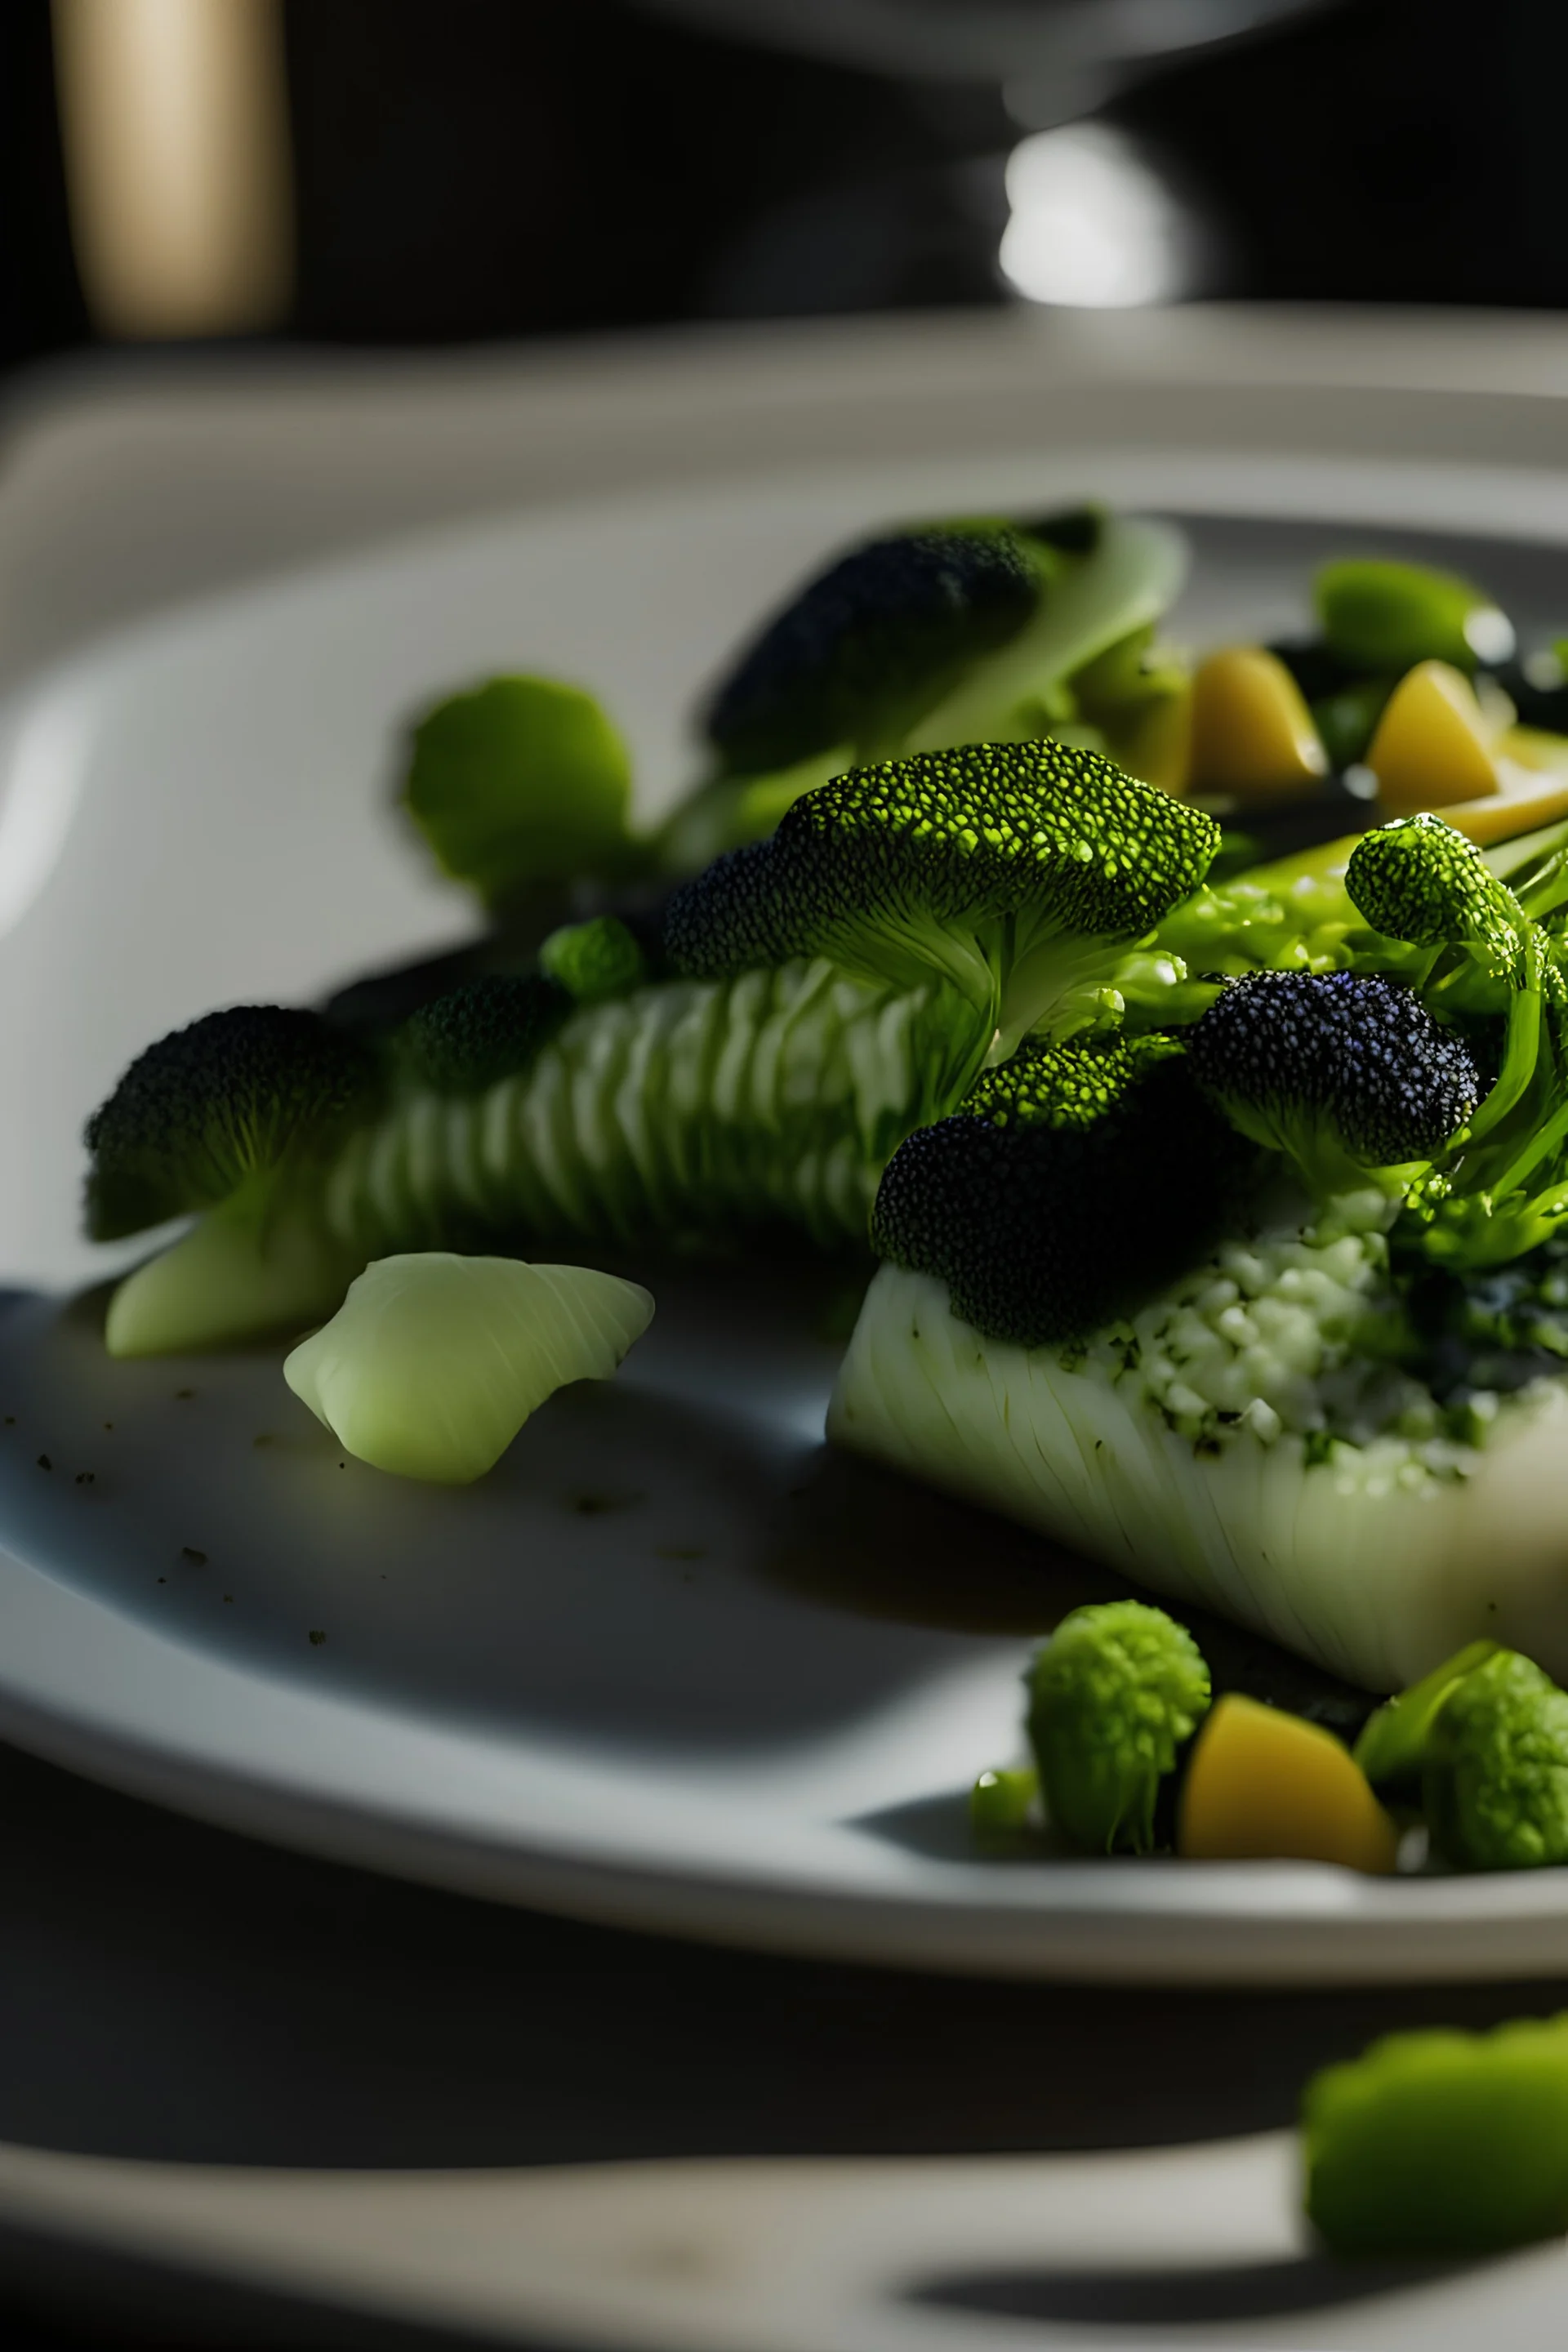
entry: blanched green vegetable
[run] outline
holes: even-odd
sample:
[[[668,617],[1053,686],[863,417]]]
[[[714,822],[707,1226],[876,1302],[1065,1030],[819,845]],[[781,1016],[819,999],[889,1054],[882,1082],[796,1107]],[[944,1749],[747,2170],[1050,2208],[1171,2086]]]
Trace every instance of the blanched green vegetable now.
[[[1032,1768],[998,1768],[982,1771],[971,1790],[970,1815],[972,1828],[979,1843],[1011,1847],[1033,1824],[1039,1791],[1038,1773]]]
[[[1302,2114],[1307,2213],[1329,2246],[1341,2255],[1455,2257],[1499,2251],[1568,2231],[1568,2018],[1510,2023],[1480,2035],[1442,2031],[1400,2033],[1378,2042],[1359,2059],[1325,2069],[1307,2085]]]
[[[1524,1868],[1568,1863],[1568,1698],[1530,1658],[1504,1649],[1458,1680],[1436,1710],[1426,1742],[1422,1782],[1423,1805],[1436,1847],[1458,1866],[1479,1869]]]
[[[207,1015],[150,1046],[132,1064],[106,1101],[88,1121],[84,1140],[90,1159],[85,1205],[88,1233],[95,1240],[116,1239],[195,1210],[212,1207],[273,1177],[287,1161],[309,1157],[375,1099],[375,1071],[368,1055],[311,1011],[270,1006],[240,1006]]]
[[[1037,1759],[1047,1819],[1089,1852],[1149,1853],[1154,1844],[1154,1810],[1161,1780],[1174,1768],[1178,1749],[1206,1713],[1211,1694],[1207,1668],[1193,1636],[1161,1611],[1130,1600],[1079,1608],[1065,1618],[1037,1656],[1029,1675],[1028,1734]]]
[[[616,875],[639,860],[628,829],[631,776],[626,746],[594,698],[575,686],[536,677],[500,677],[436,705],[416,726],[404,799],[441,867],[493,905],[531,886],[565,884],[583,875]]]
[[[850,746],[861,762],[896,752],[910,728],[978,658],[1019,634],[1038,604],[1046,580],[1043,553],[1005,523],[937,525],[863,544],[811,582],[769,623],[722,683],[708,711],[705,730],[732,772],[752,774],[783,769],[840,745]]]
[[[1354,1748],[1354,1759],[1373,1784],[1418,1775],[1424,1763],[1432,1724],[1458,1681],[1498,1654],[1499,1643],[1482,1639],[1469,1643],[1415,1685],[1391,1698],[1369,1718]]]
[[[953,1312],[988,1335],[1030,1346],[1073,1341],[1143,1299],[1188,1265],[1219,1237],[1256,1155],[1197,1093],[1180,1046],[1168,1036],[1148,1035],[1122,1041],[1034,1048],[986,1074],[953,1115],[909,1137],[895,1153],[879,1188],[872,1220],[872,1246],[889,1262],[939,1277],[948,1287]]]
[[[395,1475],[444,1483],[469,1483],[492,1467],[532,1412],[558,1389],[576,1380],[609,1378],[652,1318],[654,1300],[640,1286],[591,1269],[431,1253],[381,1259],[356,1279],[333,1319],[294,1349],[283,1367],[289,1386],[355,1457]]]
[[[564,989],[577,1003],[594,1003],[627,993],[647,978],[647,959],[626,923],[613,915],[603,915],[574,925],[561,927],[542,941],[538,958],[541,973]]]
[[[1099,756],[1052,742],[983,745],[889,762],[842,777],[795,803],[770,840],[729,855],[676,894],[667,916],[666,946],[679,968],[704,979],[804,954],[826,956],[847,972],[910,986],[935,977],[973,1009],[973,1027],[958,1034],[948,1084],[959,1092],[971,1081],[999,1025],[1009,1045],[1037,1024],[1065,1034],[1119,1015],[1106,993],[1119,954],[1201,880],[1219,843],[1214,820],[1124,776]]]
[[[1311,1192],[1325,1200],[1375,1180],[1386,1190],[1400,1190],[1437,1156],[1451,1136],[1470,1119],[1484,1087],[1480,1073],[1462,1037],[1436,1024],[1415,992],[1377,974],[1338,971],[1321,974],[1261,971],[1231,982],[1190,1032],[1185,1044],[1195,1082],[1240,1133],[1292,1160]]]
[[[1479,662],[1506,662],[1514,647],[1512,626],[1486,593],[1459,577],[1431,568],[1384,559],[1348,559],[1326,564],[1316,577],[1314,594],[1324,639],[1331,651],[1352,668],[1369,672],[1403,672],[1423,660],[1438,659],[1468,671]]]

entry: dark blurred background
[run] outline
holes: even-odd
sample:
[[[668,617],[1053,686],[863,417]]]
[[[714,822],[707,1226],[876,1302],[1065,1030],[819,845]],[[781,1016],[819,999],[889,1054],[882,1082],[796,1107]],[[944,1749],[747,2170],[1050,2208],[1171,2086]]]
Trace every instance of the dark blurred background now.
[[[1556,306],[1568,301],[1568,202],[1561,161],[1568,10],[1552,0],[5,0],[0,10],[0,367],[100,345],[276,337],[294,343],[415,345],[709,320],[1031,299],[1104,306],[1221,295],[1250,299]]]

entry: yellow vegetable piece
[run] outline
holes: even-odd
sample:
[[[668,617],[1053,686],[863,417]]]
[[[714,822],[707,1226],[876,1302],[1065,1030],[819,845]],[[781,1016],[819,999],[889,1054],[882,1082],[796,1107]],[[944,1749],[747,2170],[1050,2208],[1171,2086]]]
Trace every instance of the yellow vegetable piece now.
[[[1439,810],[1495,795],[1500,786],[1491,729],[1469,681],[1457,669],[1436,660],[1420,663],[1400,681],[1386,705],[1367,751],[1366,763],[1378,777],[1380,814],[1387,818]]]
[[[1552,823],[1568,814],[1568,775],[1531,771],[1505,759],[1499,762],[1500,789],[1490,796],[1444,807],[1443,819],[1483,848]]]
[[[1370,1874],[1387,1874],[1394,1865],[1398,1832],[1343,1744],[1320,1727],[1234,1693],[1216,1702],[1199,1734],[1188,1768],[1179,1809],[1177,1851],[1192,1859],[1290,1858],[1325,1861]]]
[[[1183,680],[1169,691],[1148,697],[1113,738],[1109,748],[1119,765],[1133,777],[1179,798],[1185,796],[1191,774],[1193,688],[1191,680]]]
[[[1297,682],[1279,657],[1260,647],[1242,646],[1212,653],[1196,667],[1192,685],[1190,775],[1194,790],[1233,793],[1244,800],[1270,800],[1311,791],[1327,772],[1327,756]]]

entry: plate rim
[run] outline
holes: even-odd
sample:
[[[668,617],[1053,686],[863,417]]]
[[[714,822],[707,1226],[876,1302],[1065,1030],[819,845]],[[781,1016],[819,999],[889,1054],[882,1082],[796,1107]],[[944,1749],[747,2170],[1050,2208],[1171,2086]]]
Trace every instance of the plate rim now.
[[[1271,1984],[1502,1979],[1568,1967],[1568,1871],[1510,1879],[1352,1882],[1319,1865],[1142,1864],[1148,1903],[1105,1905],[1105,1864],[1041,1864],[1052,1900],[1004,1900],[1007,1864],[924,1864],[927,1890],[853,1889],[821,1876],[779,1880],[622,1853],[569,1851],[533,1826],[508,1843],[392,1807],[298,1789],[292,1777],[200,1759],[150,1703],[126,1706],[133,1674],[111,1694],[81,1687],[80,1668],[57,1645],[73,1609],[89,1611],[190,1677],[239,1678],[253,1694],[281,1694],[338,1725],[357,1716],[407,1741],[409,1712],[337,1695],[309,1695],[266,1669],[231,1664],[195,1644],[156,1633],[0,1549],[0,1732],[56,1762],[231,1829],[433,1883],[624,1926],[826,1957],[984,1974],[1101,1978],[1121,1982]],[[1173,468],[1210,487],[1201,511],[1283,519],[1322,518],[1328,483],[1338,480],[1363,520],[1550,544],[1568,541],[1568,470],[1301,455],[1293,461],[1108,446],[1100,460],[1124,482]],[[205,617],[234,615],[326,587],[350,596],[365,578],[426,563],[435,553],[633,501],[673,508],[723,500],[740,484],[785,490],[791,478],[864,467],[792,464],[672,488],[646,487],[522,505],[500,517],[426,525],[374,551],[322,558],[126,625],[34,677],[24,692],[40,699],[105,664],[131,661]],[[16,1624],[23,1592],[54,1622]],[[963,1892],[936,1893],[931,1869],[963,1877]],[[1153,1888],[1179,1882],[1188,1899],[1155,1902]],[[1380,511],[1359,503],[1377,480],[1388,493]],[[1139,1917],[1159,1923],[1159,1936],[1129,1935]],[[940,462],[900,457],[904,472]],[[1262,1908],[1266,1881],[1278,1899]]]

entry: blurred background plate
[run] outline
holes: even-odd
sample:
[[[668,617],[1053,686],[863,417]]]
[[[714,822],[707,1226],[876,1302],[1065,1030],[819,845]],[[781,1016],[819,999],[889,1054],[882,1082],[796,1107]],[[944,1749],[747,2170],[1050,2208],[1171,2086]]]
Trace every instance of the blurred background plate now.
[[[69,1310],[21,1291],[1,1321],[0,1724],[47,1756],[227,1824],[468,1889],[613,1919],[804,1950],[1002,1971],[1251,1981],[1521,1975],[1568,1961],[1568,1886],[1557,1874],[1384,1885],[1309,1867],[1005,1866],[968,1857],[963,1792],[1013,1738],[1027,1635],[1096,1586],[1089,1572],[997,1526],[825,1457],[817,1441],[843,1302],[757,1275],[660,1283],[660,1318],[616,1384],[566,1396],[527,1430],[498,1477],[459,1496],[397,1486],[348,1463],[282,1388],[276,1352],[117,1367],[101,1357],[92,1301]],[[680,783],[683,713],[737,627],[833,543],[887,516],[1038,504],[1093,492],[1185,518],[1198,560],[1178,625],[1196,636],[1267,634],[1300,614],[1310,561],[1329,547],[1412,544],[1480,574],[1530,630],[1561,625],[1568,602],[1568,477],[1480,461],[1476,435],[1448,465],[1311,451],[1317,389],[1255,390],[1250,454],[1160,444],[1166,395],[1124,385],[1111,429],[1074,446],[973,434],[984,368],[965,402],[961,342],[947,341],[946,447],[892,461],[828,459],[536,507],[174,611],[79,652],[9,698],[0,832],[0,985],[26,1014],[4,1031],[0,1213],[17,1284],[77,1280],[92,1263],[72,1234],[79,1119],[144,1039],[221,1000],[309,994],[365,959],[440,944],[464,927],[459,903],[426,876],[385,804],[400,725],[427,693],[500,665],[553,668],[598,687],[633,738],[649,809]],[[679,395],[681,362],[671,353],[616,384],[626,404]],[[820,449],[843,449],[847,413],[822,400],[811,421]]]

